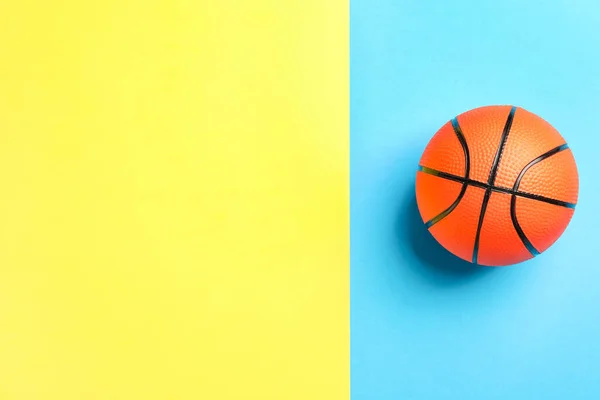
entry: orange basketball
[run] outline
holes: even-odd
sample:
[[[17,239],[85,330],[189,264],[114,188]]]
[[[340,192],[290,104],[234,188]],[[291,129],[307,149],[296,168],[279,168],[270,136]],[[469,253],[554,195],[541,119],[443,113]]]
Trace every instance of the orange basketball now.
[[[416,198],[421,217],[435,239],[450,252],[467,261],[486,266],[504,266],[528,260],[549,248],[562,234],[571,220],[578,197],[578,172],[572,152],[559,132],[543,119],[523,108],[507,106],[489,106],[474,109],[462,114],[445,124],[432,138],[421,157],[416,179]]]

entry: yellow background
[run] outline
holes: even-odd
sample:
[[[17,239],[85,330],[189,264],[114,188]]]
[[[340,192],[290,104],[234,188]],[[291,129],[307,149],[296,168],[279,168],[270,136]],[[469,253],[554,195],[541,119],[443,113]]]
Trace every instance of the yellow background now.
[[[0,400],[187,399],[345,399],[349,397],[348,90],[348,4],[343,0],[177,1],[167,0],[49,1],[0,1],[0,366]]]

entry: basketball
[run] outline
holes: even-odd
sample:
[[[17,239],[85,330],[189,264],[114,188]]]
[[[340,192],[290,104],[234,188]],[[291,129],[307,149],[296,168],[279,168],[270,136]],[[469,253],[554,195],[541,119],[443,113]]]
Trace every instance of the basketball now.
[[[423,221],[435,239],[450,252],[466,261],[485,266],[505,266],[523,262],[547,250],[563,234],[573,215],[578,198],[578,173],[574,157],[565,140],[552,125],[540,117],[520,107],[502,106],[486,106],[467,111],[448,122],[436,133],[426,147],[419,163],[416,179],[416,196],[418,208]]]

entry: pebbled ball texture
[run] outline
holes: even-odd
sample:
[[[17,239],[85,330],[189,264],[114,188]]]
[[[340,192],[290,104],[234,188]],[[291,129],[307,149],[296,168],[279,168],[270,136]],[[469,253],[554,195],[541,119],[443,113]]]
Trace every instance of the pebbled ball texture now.
[[[503,106],[485,106],[465,112],[443,126],[432,138],[421,157],[416,178],[416,198],[421,217],[436,240],[453,254],[470,262],[488,266],[501,266],[515,264],[531,258],[548,249],[562,234],[571,220],[578,198],[578,174],[574,157],[565,140],[547,121],[521,107]]]

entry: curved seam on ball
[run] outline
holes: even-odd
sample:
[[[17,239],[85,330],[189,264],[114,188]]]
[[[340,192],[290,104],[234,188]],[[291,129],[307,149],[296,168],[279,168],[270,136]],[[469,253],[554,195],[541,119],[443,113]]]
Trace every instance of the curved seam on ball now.
[[[468,183],[470,175],[470,158],[469,149],[459,124],[457,118],[453,118],[451,123],[455,133],[463,149],[465,160],[465,175],[463,179],[461,191],[455,201],[446,209],[427,222],[426,223],[427,228],[430,228],[450,214],[459,204],[464,196],[468,187]]]
[[[534,257],[540,254],[540,253],[531,242],[524,232],[518,221],[516,213],[516,196],[512,195],[511,198],[511,218],[514,228],[523,244],[527,249]]]
[[[540,253],[531,242],[519,224],[516,212],[516,195],[512,193],[511,200],[511,218],[515,229],[523,244],[534,257],[540,254]],[[518,191],[521,181],[528,170],[535,165],[548,158],[564,150],[568,149],[568,145],[566,143],[556,147],[543,154],[532,161],[525,166],[520,173],[513,187],[513,191]]]

